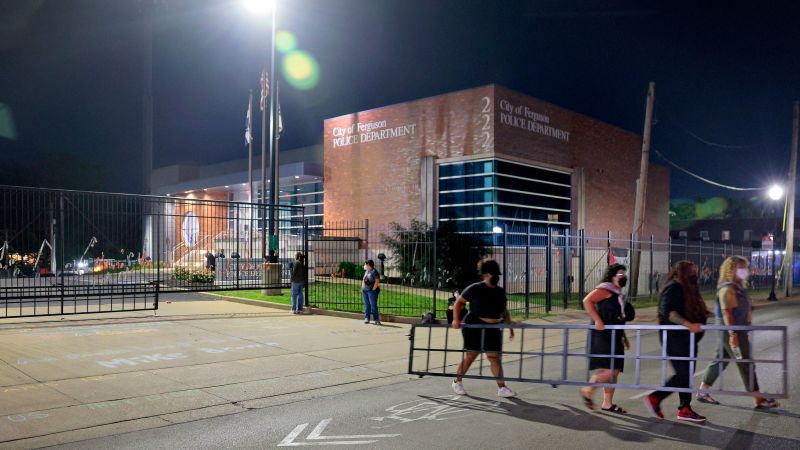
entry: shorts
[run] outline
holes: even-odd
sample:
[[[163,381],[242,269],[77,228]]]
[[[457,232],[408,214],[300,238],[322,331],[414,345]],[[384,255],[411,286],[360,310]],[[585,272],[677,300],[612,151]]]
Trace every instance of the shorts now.
[[[503,329],[499,328],[462,328],[462,334],[464,341],[464,348],[467,351],[482,352],[502,352],[502,347]],[[481,321],[480,324],[486,324]]]

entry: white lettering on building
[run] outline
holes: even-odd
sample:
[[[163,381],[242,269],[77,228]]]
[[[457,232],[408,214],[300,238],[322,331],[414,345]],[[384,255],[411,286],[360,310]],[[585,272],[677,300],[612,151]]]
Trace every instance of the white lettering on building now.
[[[544,114],[535,111],[531,109],[526,105],[515,105],[504,99],[500,100],[500,122],[501,124],[521,129],[538,134],[554,138],[568,143],[570,139],[570,132],[562,129],[556,128],[550,125],[550,117]]]
[[[383,140],[406,136],[415,136],[416,132],[416,124],[408,124],[387,128],[387,120],[371,122],[358,122],[346,127],[334,127],[332,130],[333,137],[332,142],[334,148],[340,147],[344,147],[359,143],[363,143]]]

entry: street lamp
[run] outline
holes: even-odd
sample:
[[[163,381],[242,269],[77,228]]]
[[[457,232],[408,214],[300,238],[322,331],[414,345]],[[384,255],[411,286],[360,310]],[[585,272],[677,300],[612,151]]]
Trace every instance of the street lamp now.
[[[267,15],[270,11],[274,9],[275,0],[242,0],[242,4],[248,11],[254,15],[259,17],[263,17]]]
[[[768,195],[770,199],[776,201],[782,198],[783,196],[783,188],[779,185],[775,184],[770,187],[768,191]]]
[[[775,294],[775,286],[776,282],[775,278],[775,260],[777,253],[775,249],[774,236],[772,240],[773,243],[772,248],[767,253],[767,258],[769,258],[769,254],[772,253],[770,289],[770,293],[767,299],[769,301],[777,301],[777,298]],[[772,185],[768,191],[769,198],[774,201],[780,200],[783,196],[783,188],[776,184]],[[777,227],[776,225],[776,235],[777,233]]]
[[[267,241],[264,235],[264,229],[262,225],[262,258],[271,263],[278,263],[277,213],[276,206],[279,200],[278,196],[279,174],[278,168],[279,162],[276,140],[277,134],[277,103],[275,99],[277,92],[277,74],[275,68],[275,40],[276,32],[277,0],[242,0],[244,7],[256,17],[263,17],[271,12],[272,20],[269,54],[270,68],[267,81],[271,83],[273,87],[269,97],[269,133],[262,133],[262,163],[261,168],[262,174],[261,183],[262,203],[264,200],[267,186],[266,173],[267,134],[269,138],[270,179],[275,181],[270,183],[268,223],[269,245],[269,250],[267,254]],[[262,130],[266,129],[266,115],[262,115]]]

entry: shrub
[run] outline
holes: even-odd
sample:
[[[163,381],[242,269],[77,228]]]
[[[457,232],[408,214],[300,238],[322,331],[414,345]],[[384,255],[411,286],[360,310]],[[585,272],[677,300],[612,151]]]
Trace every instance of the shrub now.
[[[344,277],[354,279],[363,279],[365,272],[363,266],[347,261],[343,261],[339,263],[338,269],[338,273],[344,273]]]
[[[212,283],[214,280],[214,273],[209,269],[189,269],[182,267],[176,267],[173,272],[172,279],[182,281],[202,283]]]

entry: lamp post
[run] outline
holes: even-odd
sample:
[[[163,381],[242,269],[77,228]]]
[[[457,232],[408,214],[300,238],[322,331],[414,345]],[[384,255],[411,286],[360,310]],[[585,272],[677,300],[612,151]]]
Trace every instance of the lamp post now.
[[[270,69],[268,73],[267,83],[272,83],[273,89],[269,96],[269,130],[267,134],[262,133],[262,158],[261,197],[263,202],[267,191],[266,186],[266,160],[267,148],[266,135],[269,138],[270,180],[268,222],[269,244],[268,248],[265,230],[262,224],[262,258],[271,263],[278,263],[278,223],[276,206],[279,200],[278,196],[279,182],[279,161],[276,143],[277,131],[277,103],[275,98],[277,91],[277,74],[275,68],[275,44],[277,9],[277,0],[243,0],[244,6],[257,17],[263,17],[270,13],[272,22],[269,52]],[[262,130],[266,128],[266,117],[262,117]]]
[[[767,301],[777,301],[777,298],[775,294],[775,288],[776,280],[775,267],[776,249],[774,236],[777,235],[779,227],[775,226],[776,233],[771,236],[772,248],[767,253],[767,258],[769,258],[770,253],[772,254],[770,282],[770,292]],[[771,200],[776,201],[780,199],[783,195],[783,189],[778,185],[774,185],[768,190],[768,195]]]

